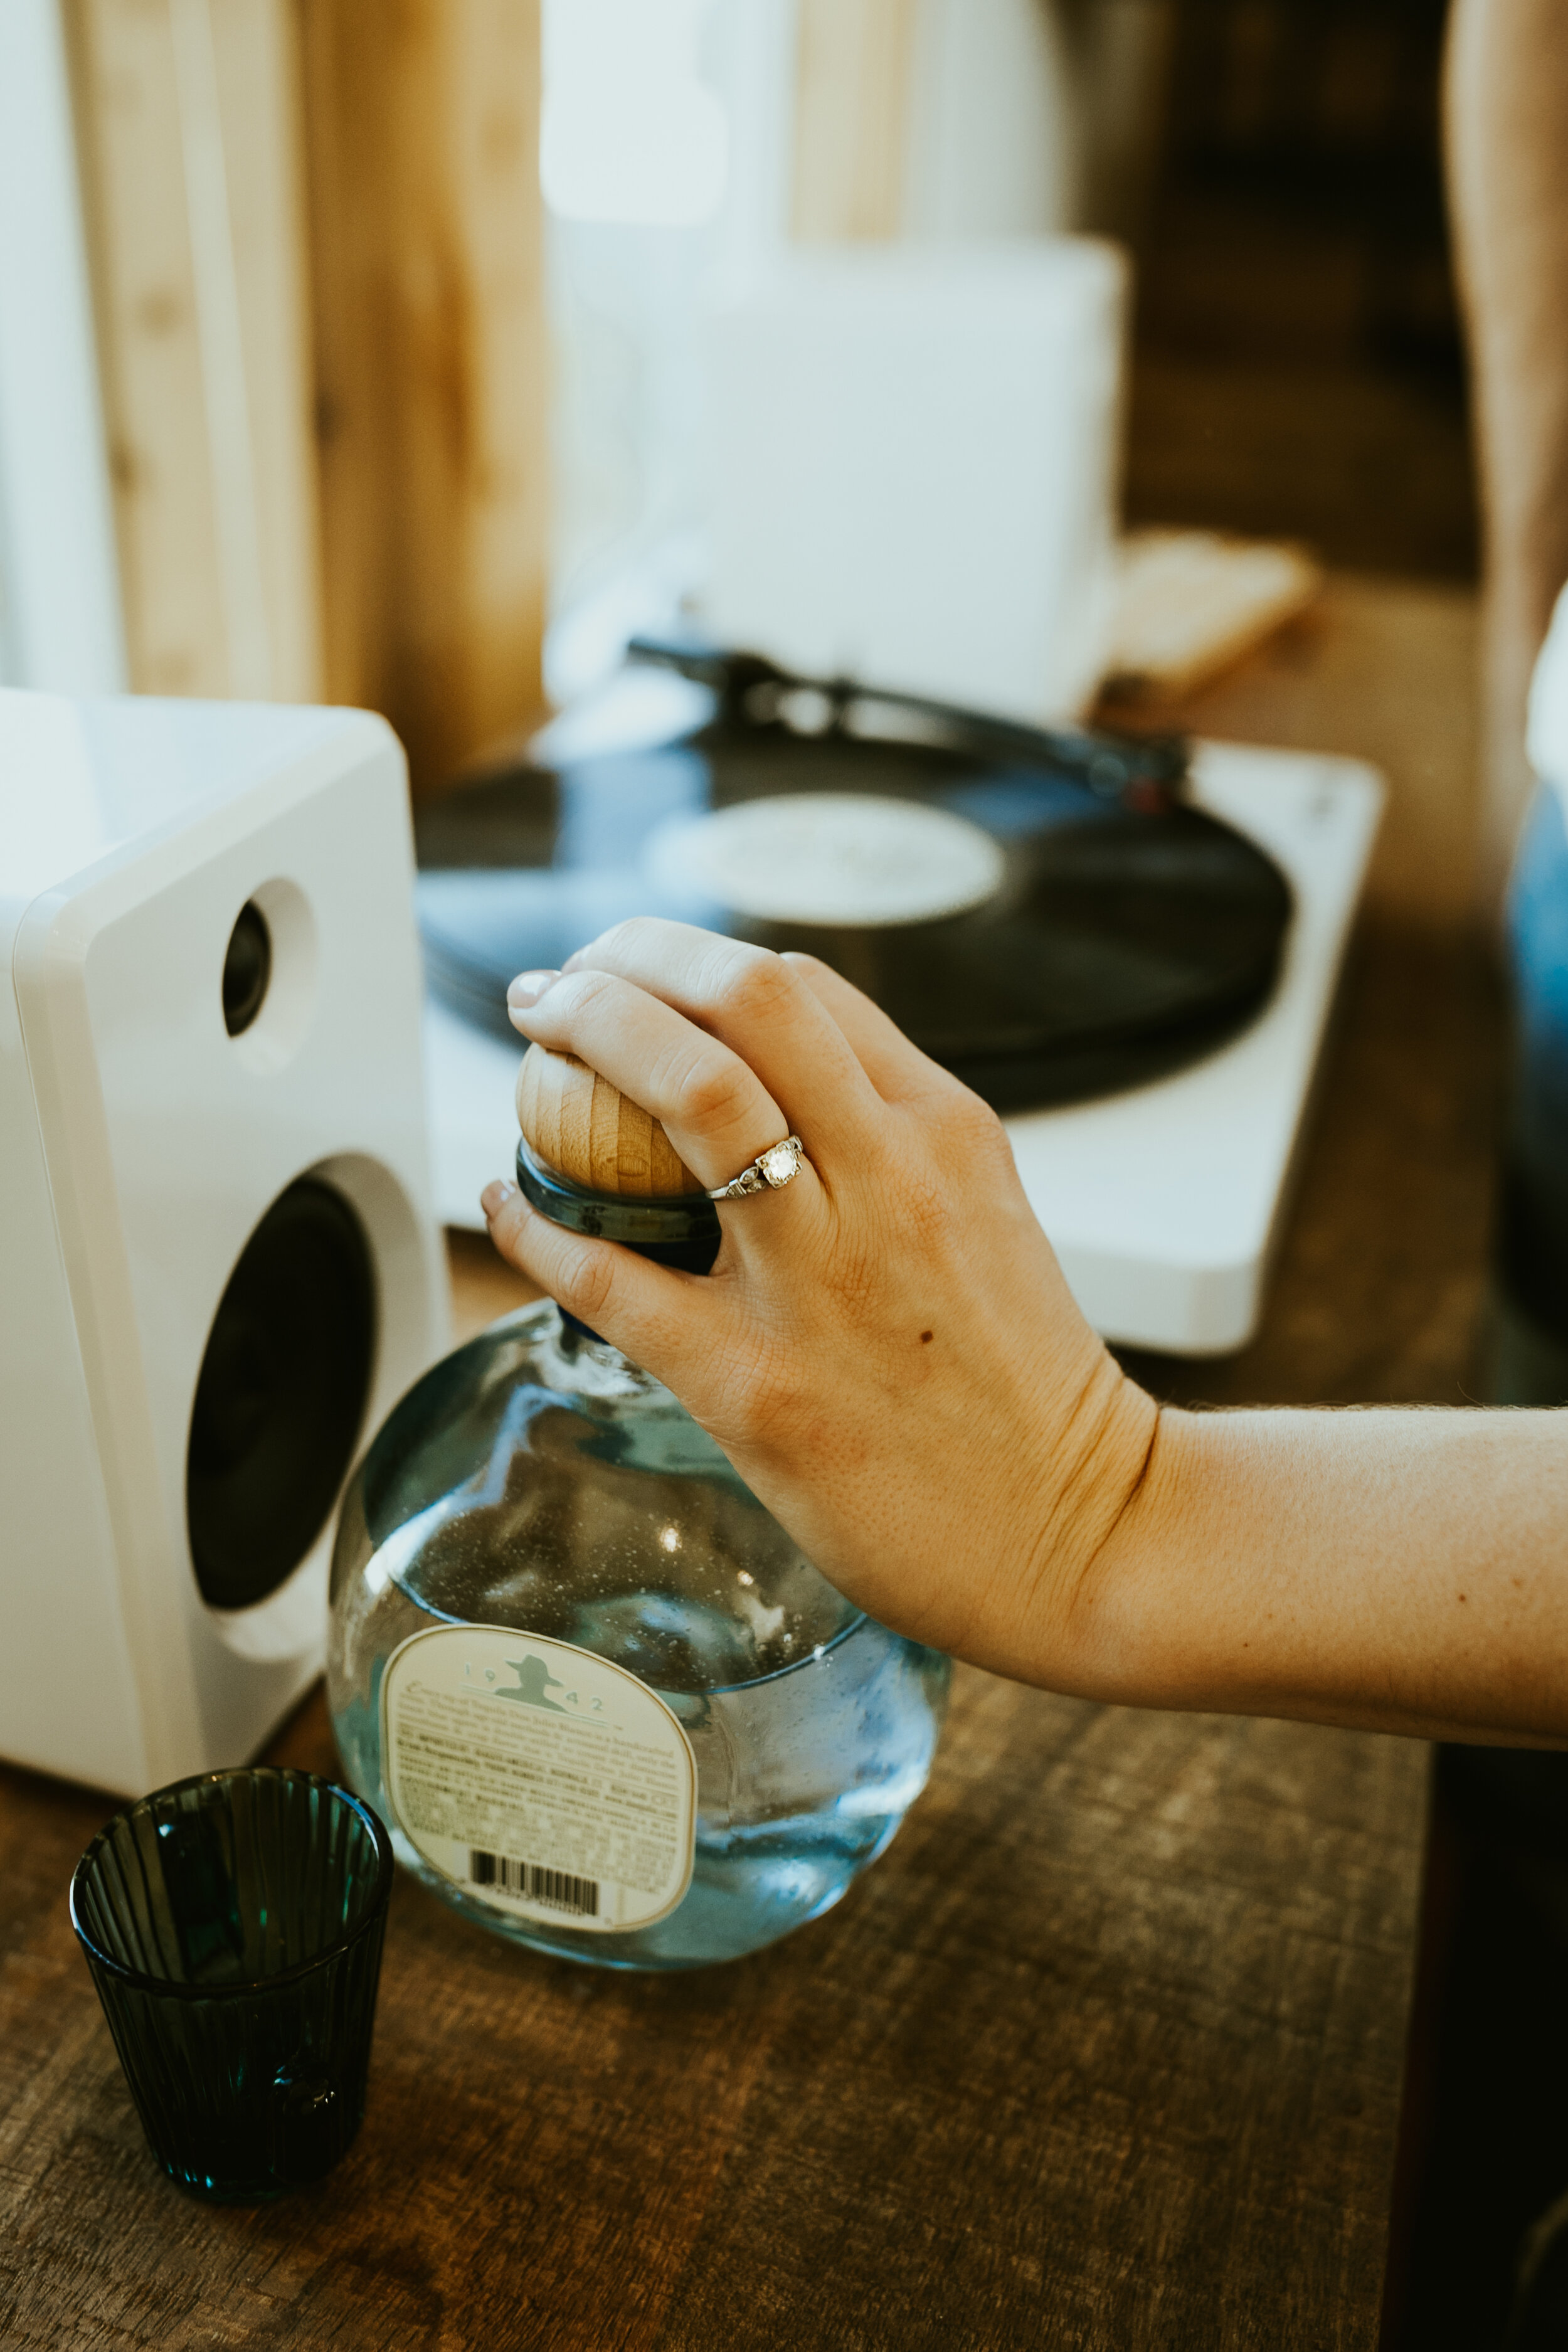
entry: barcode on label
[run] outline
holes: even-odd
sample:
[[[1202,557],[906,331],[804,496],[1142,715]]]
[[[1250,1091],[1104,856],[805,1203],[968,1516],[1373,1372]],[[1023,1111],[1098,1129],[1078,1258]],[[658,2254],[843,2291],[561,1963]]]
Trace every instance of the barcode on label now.
[[[579,1916],[597,1916],[599,1908],[599,1884],[594,1881],[481,1850],[469,1850],[468,1878],[475,1886],[491,1886]]]

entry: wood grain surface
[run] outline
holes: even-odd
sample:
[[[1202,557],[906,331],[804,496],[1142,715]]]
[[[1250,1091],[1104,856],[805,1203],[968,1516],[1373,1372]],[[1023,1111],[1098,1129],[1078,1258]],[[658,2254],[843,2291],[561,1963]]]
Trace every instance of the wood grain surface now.
[[[68,1871],[110,1801],[16,1772],[0,1773],[0,2344],[9,2352],[257,2347],[321,2352],[1012,2352],[1020,2346],[1134,2352],[1369,2352],[1376,2343],[1422,1853],[1427,1751],[1415,1743],[1266,1722],[1116,1711],[1026,1690],[963,1668],[931,1786],[888,1854],[830,1915],[752,1961],[685,1978],[626,1979],[512,1951],[400,1880],[389,1928],[368,2116],[359,2144],[321,2189],[259,2210],[202,2208],[166,2185],[147,2155],[65,1912]],[[1465,1401],[1483,1296],[1500,1025],[1482,958],[1457,934],[1380,926],[1361,935],[1263,1332],[1245,1356],[1203,1367],[1143,1358],[1139,1371],[1163,1391],[1216,1401]],[[460,1330],[528,1294],[474,1236],[458,1239],[452,1261]],[[319,1696],[277,1743],[278,1759],[331,1768]]]
[[[461,2347],[893,2347],[1372,2346],[1375,2334],[1418,1850],[1422,1757],[1414,1746],[1262,1723],[1120,1714],[963,1673],[934,1784],[888,1857],[825,1919],[750,1962],[680,1979],[622,1979],[514,1952],[400,1879],[388,1935],[369,2110],[359,2145],[319,2191],[253,2211],[200,2207],[164,2183],[147,2154],[62,1906],[68,1869],[107,1807],[86,1794],[14,1775],[7,1789],[0,2340],[17,2352],[239,2346],[459,2352]],[[330,1769],[324,1717],[312,1706],[278,1753]]]
[[[127,653],[138,693],[310,701],[321,695],[318,527],[299,95],[298,11],[288,0],[68,0],[62,12],[73,59],[78,140],[95,285],[102,394],[114,486]]]
[[[624,1197],[663,1199],[701,1192],[701,1182],[682,1163],[659,1122],[577,1057],[531,1045],[521,1060],[515,1091],[519,1128],[536,1155],[549,1168],[585,1189]]]
[[[300,7],[322,541],[325,698],[367,705],[390,718],[407,751],[416,791],[441,788],[465,761],[529,730],[543,714],[541,656],[549,583],[550,341],[538,157],[541,63],[539,0],[312,0]]]

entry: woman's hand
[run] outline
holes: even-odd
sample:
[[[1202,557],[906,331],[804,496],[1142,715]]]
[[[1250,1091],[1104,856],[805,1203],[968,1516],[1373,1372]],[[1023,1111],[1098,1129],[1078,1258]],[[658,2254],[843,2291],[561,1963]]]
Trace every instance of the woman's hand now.
[[[800,1135],[809,1161],[788,1186],[721,1206],[722,1246],[709,1277],[686,1276],[552,1224],[499,1182],[483,1196],[489,1230],[502,1255],[675,1392],[797,1541],[848,1596],[896,1629],[1000,1670],[1064,1688],[1096,1688],[1095,1568],[1140,1487],[1159,1423],[1155,1405],[1122,1375],[1079,1313],[1022,1191],[999,1120],[978,1098],[917,1051],[866,998],[814,958],[773,953],[663,920],[619,925],[553,974],[526,974],[510,992],[514,1024],[526,1037],[577,1055],[662,1122],[680,1157],[706,1186],[721,1185],[788,1132]]]

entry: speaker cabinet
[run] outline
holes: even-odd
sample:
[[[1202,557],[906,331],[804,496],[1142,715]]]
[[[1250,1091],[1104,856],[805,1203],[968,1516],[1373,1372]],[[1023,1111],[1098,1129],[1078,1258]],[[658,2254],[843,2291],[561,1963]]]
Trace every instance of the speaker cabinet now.
[[[430,1208],[420,1055],[420,987],[404,759],[388,729],[359,712],[0,693],[0,1751],[14,1760],[126,1793],[251,1755],[320,1668],[332,1518],[345,1475],[370,1430],[447,1341],[445,1266]]]

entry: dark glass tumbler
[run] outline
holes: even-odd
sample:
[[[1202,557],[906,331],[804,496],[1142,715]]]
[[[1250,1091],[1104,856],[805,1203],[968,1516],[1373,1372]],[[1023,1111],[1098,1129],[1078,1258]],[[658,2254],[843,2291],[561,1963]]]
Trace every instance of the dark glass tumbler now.
[[[153,2155],[176,2184],[212,2201],[262,2202],[324,2175],[350,2145],[361,2123],[393,1859],[388,1833],[367,1804],[331,1782],[299,1770],[257,1768],[205,1774],[148,1795],[110,1822],[87,1847],[71,1881],[70,1911]]]

